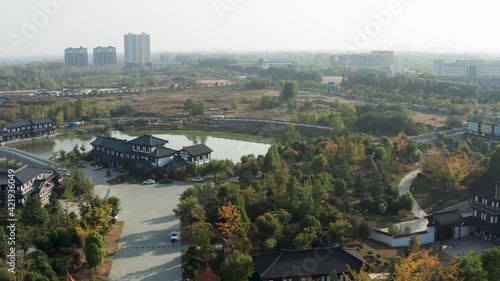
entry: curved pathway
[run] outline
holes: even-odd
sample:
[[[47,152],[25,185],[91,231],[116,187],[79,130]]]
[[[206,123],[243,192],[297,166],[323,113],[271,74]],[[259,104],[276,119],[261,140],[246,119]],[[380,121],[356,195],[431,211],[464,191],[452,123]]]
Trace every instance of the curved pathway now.
[[[401,230],[405,230],[409,226],[413,232],[424,230],[426,229],[428,221],[425,217],[427,215],[416,201],[414,201],[411,212],[419,219],[398,223],[395,226]],[[417,175],[422,170],[418,169],[407,174],[400,182],[398,189],[400,195],[406,192],[410,192],[410,188],[413,181]]]

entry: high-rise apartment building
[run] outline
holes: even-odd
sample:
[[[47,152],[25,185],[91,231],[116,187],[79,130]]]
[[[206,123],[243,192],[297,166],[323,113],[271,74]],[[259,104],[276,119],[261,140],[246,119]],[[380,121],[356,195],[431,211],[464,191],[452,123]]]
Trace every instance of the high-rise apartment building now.
[[[100,46],[93,49],[93,57],[94,65],[112,65],[116,64],[116,48],[111,46],[105,47],[100,47]]]
[[[130,33],[125,35],[124,36],[125,62],[126,64],[151,63],[150,56],[150,35],[146,34],[147,33],[135,34]]]
[[[87,48],[79,47],[81,48],[70,48],[72,47],[65,49],[65,66],[87,66],[88,64],[88,55]]]

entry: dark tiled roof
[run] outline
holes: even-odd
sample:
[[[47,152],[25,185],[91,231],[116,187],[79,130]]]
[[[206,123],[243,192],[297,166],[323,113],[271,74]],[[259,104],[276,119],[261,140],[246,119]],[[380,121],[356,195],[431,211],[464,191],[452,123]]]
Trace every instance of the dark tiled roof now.
[[[26,165],[15,171],[16,186],[17,185],[23,184],[32,180],[42,173],[47,175],[43,178],[53,178],[54,173],[59,174],[53,170],[43,167],[39,167]],[[7,172],[0,172],[0,184],[7,184],[9,178]]]
[[[4,127],[9,128],[13,128],[22,126],[26,126],[31,125],[30,119],[20,119],[22,120],[17,120],[5,123]]]
[[[261,279],[276,279],[280,280],[284,278],[316,276],[321,275],[328,275],[334,272],[342,273],[348,271],[347,264],[352,270],[359,271],[363,265],[364,261],[359,254],[355,255],[352,250],[339,247],[333,248],[324,248],[300,250],[283,250],[279,253],[270,254],[253,257],[255,271],[259,274]],[[315,269],[313,273],[310,269],[310,264],[303,262],[309,259],[315,260]],[[298,269],[292,271],[291,268]]]
[[[1,171],[0,174],[0,185],[6,185],[8,184],[8,180],[10,179],[9,175],[7,171]],[[17,186],[22,184],[18,178],[16,177],[12,178],[15,180],[15,185]]]
[[[474,189],[471,189],[470,192],[474,195],[491,200],[500,200],[500,183],[493,183],[493,184]]]
[[[439,224],[443,226],[457,224],[463,222],[463,218],[458,210],[453,210],[451,211],[446,211],[433,213],[433,215],[435,219]]]
[[[204,144],[197,144],[195,145],[183,147],[182,151],[183,150],[185,151],[192,156],[197,156],[205,154],[208,154],[214,151]]]
[[[102,146],[108,148],[114,148],[122,144],[127,142],[126,140],[122,139],[118,139],[110,137],[99,137],[97,138],[91,142],[91,145]]]
[[[154,157],[155,157],[159,158],[171,156],[175,154],[176,152],[177,151],[168,148],[162,147],[158,147],[155,151],[150,154]]]
[[[50,118],[46,117],[41,117],[43,118],[33,118],[32,117],[31,122],[36,125],[41,124],[52,123],[52,120]]]
[[[128,143],[136,145],[147,146],[152,146],[156,147],[158,146],[162,146],[167,143],[168,143],[168,140],[161,139],[153,136],[151,135],[145,135],[129,141]]]
[[[35,125],[48,123],[52,123],[52,121],[50,118],[46,117],[41,117],[43,118],[36,118],[26,119],[16,120],[11,122],[7,122],[4,126],[7,128],[12,128],[16,127],[32,125],[33,124]]]
[[[29,181],[41,174],[44,173],[48,175],[52,174],[54,170],[43,167],[39,167],[26,165],[15,171],[16,176],[20,179],[19,180],[24,183]]]

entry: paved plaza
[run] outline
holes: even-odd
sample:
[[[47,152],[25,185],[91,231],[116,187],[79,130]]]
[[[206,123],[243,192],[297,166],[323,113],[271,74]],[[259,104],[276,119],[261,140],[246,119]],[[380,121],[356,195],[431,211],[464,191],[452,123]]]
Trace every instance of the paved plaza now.
[[[93,178],[96,193],[103,198],[109,190],[109,196],[115,196],[120,198],[122,208],[118,220],[125,222],[116,254],[113,258],[113,264],[109,280],[116,281],[142,280],[149,281],[169,281],[182,280],[181,258],[179,242],[172,246],[169,237],[170,232],[174,230],[180,231],[179,221],[172,211],[178,203],[178,198],[191,184],[176,182],[172,184],[154,184],[150,185],[132,184],[107,185],[105,175],[106,169],[95,171],[91,168],[85,168],[86,177]],[[117,176],[115,171],[112,176]]]

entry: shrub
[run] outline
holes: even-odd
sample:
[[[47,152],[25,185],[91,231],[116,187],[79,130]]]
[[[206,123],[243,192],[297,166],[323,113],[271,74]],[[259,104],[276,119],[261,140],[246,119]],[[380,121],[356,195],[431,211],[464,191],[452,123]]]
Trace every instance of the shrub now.
[[[376,254],[377,259],[378,258],[381,258],[381,254]]]
[[[369,250],[371,251],[366,252],[369,254],[373,254],[373,251]]]

